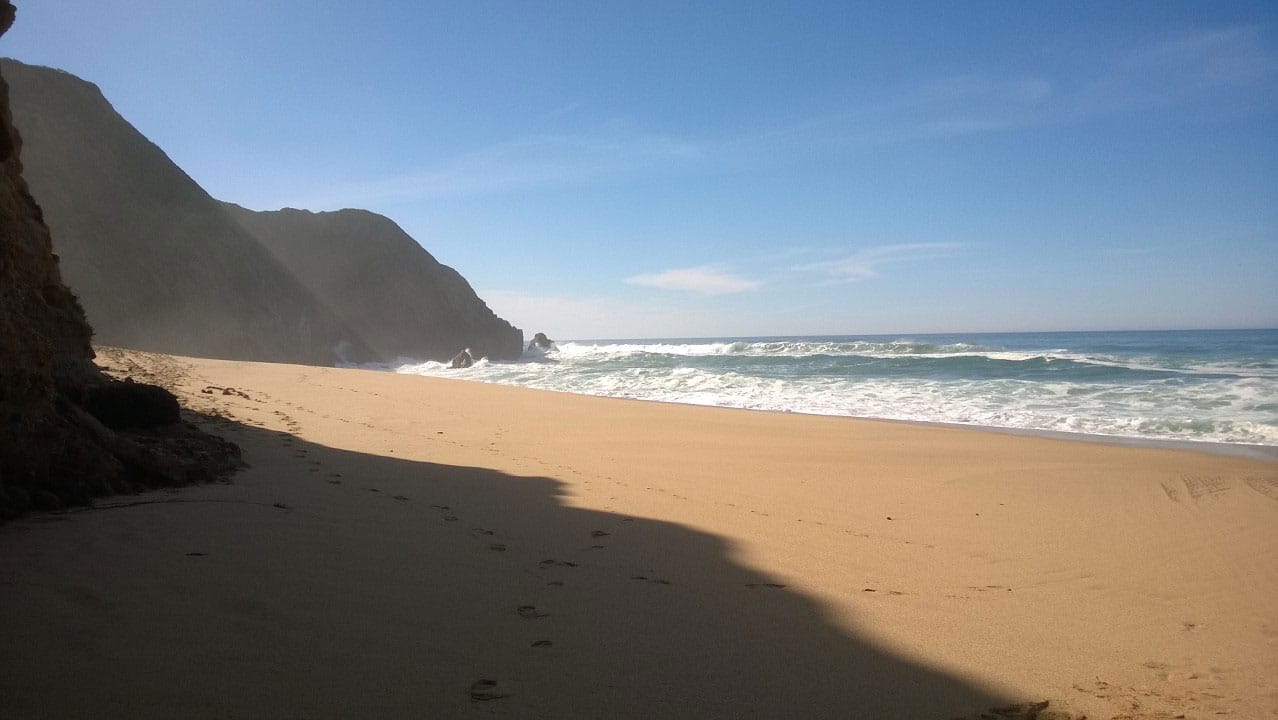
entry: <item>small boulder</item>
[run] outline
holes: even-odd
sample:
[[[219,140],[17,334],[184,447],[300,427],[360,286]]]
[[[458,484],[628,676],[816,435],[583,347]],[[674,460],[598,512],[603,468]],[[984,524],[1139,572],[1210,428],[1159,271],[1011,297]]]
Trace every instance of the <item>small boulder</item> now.
[[[450,368],[457,369],[471,367],[474,363],[474,359],[471,355],[468,349],[464,349],[453,357],[450,363]]]
[[[554,341],[547,337],[544,333],[538,332],[530,342],[528,346],[528,350],[548,350],[552,348],[554,344]]]
[[[174,424],[180,422],[180,411],[178,401],[173,394],[161,387],[129,381],[112,381],[87,387],[82,398],[82,407],[91,415],[104,425],[115,430],[131,428],[148,428]]]

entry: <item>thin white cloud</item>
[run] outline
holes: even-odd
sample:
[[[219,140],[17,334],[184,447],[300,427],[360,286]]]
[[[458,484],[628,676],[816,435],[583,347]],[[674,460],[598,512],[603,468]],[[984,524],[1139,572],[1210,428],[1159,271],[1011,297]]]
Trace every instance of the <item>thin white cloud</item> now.
[[[929,138],[977,135],[1021,128],[1080,123],[1099,117],[1164,108],[1211,100],[1214,105],[1245,107],[1254,105],[1257,91],[1278,76],[1278,61],[1265,45],[1261,31],[1257,27],[1241,26],[1168,36],[1113,52],[1091,47],[1061,53],[1055,64],[1011,75],[975,73],[935,77],[893,95],[860,99],[854,109],[801,119],[790,124],[730,141],[738,152],[776,153],[779,149],[859,149]],[[1072,72],[1060,73],[1061,66],[1072,66]]]
[[[693,292],[705,295],[717,295],[741,293],[756,289],[762,286],[763,282],[724,272],[712,266],[695,267],[668,270],[658,273],[637,275],[624,279],[627,284],[661,289]]]
[[[306,198],[295,198],[284,204],[315,209],[374,206],[393,202],[530,190],[588,182],[598,179],[695,162],[702,157],[703,148],[696,143],[667,135],[637,132],[622,123],[611,123],[595,133],[538,135],[490,145],[417,172],[374,180],[331,187]]]
[[[855,107],[731,136],[695,138],[647,131],[624,121],[606,121],[585,132],[531,135],[500,142],[423,166],[417,172],[328,187],[308,196],[268,206],[291,205],[316,209],[375,206],[406,201],[512,192],[594,183],[602,179],[640,174],[684,172],[691,169],[793,162],[806,154],[850,151],[933,138],[981,135],[1029,127],[1075,124],[1103,116],[1168,108],[1209,100],[1218,111],[1254,106],[1278,74],[1278,63],[1257,27],[1240,26],[1168,36],[1117,51],[1089,47],[1057,52],[1053,64],[1006,76],[978,73],[933,77],[895,94],[858,98]],[[581,112],[581,102],[571,102],[550,111],[548,117]]]
[[[802,272],[812,272],[825,275],[837,282],[853,282],[879,276],[879,269],[882,265],[924,261],[951,257],[961,250],[962,244],[947,242],[927,242],[884,245],[867,248],[839,259],[794,266],[794,270]]]

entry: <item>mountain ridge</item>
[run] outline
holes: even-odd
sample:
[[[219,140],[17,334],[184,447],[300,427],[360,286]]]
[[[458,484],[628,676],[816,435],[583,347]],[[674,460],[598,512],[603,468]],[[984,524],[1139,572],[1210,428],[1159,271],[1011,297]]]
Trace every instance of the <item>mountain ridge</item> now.
[[[24,128],[26,180],[40,203],[62,259],[63,276],[79,296],[100,343],[184,355],[325,365],[347,362],[392,361],[400,355],[376,351],[363,337],[371,333],[383,348],[406,348],[425,359],[441,359],[465,347],[486,348],[493,359],[515,359],[523,334],[491,312],[466,283],[457,284],[434,258],[394,225],[423,255],[408,265],[423,271],[417,298],[432,297],[430,282],[444,282],[455,293],[417,310],[432,322],[405,323],[405,314],[376,303],[382,292],[380,277],[348,277],[348,293],[320,297],[281,257],[293,257],[314,285],[318,272],[304,252],[275,253],[244,224],[274,225],[255,221],[242,208],[213,198],[161,149],[120,116],[97,86],[66,71],[29,65],[5,57],[0,65],[10,82],[15,123]],[[360,253],[399,238],[393,233],[365,237],[365,243],[336,243],[330,229],[317,226],[308,231],[325,238],[334,268],[361,265]],[[283,231],[289,248],[307,242]],[[373,324],[357,328],[344,318]],[[455,323],[441,313],[459,314]]]

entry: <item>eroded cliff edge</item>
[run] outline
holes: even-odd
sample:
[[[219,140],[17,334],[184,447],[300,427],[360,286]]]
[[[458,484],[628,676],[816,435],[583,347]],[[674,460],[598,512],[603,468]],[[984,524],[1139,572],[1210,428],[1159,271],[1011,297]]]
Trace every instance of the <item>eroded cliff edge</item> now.
[[[87,502],[96,495],[210,479],[239,465],[237,448],[178,421],[176,402],[161,389],[139,383],[113,383],[93,363],[92,330],[76,297],[63,281],[48,226],[23,176],[22,139],[13,125],[7,83],[0,73],[0,521],[34,508],[48,510]],[[136,433],[114,432],[84,408],[95,403],[111,405],[119,395],[157,399],[163,408]],[[16,11],[8,0],[0,0],[0,36],[12,26]]]

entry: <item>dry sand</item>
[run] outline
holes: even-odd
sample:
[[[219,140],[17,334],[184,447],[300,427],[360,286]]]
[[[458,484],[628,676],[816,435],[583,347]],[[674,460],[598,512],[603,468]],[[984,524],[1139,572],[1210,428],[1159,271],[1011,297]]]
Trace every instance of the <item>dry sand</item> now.
[[[104,500],[95,509],[26,519],[0,528],[0,715],[6,718],[67,717],[955,718],[1014,703],[1048,700],[1059,718],[1278,718],[1278,463],[1171,450],[1123,447],[938,427],[620,401],[365,371],[191,359],[104,350],[100,361],[111,369],[170,385],[217,432],[240,443],[251,466],[228,484]]]

